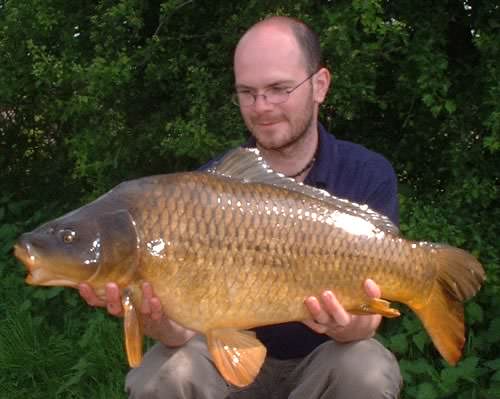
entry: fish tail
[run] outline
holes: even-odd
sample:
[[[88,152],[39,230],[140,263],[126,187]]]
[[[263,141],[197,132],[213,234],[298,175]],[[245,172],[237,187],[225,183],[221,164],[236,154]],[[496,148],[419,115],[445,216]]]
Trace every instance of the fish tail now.
[[[475,257],[463,250],[448,246],[440,246],[432,245],[430,253],[437,265],[438,275],[428,300],[425,304],[409,304],[422,322],[439,352],[450,364],[455,365],[460,359],[465,341],[464,308],[462,302],[472,297],[479,289],[485,277],[484,270]]]

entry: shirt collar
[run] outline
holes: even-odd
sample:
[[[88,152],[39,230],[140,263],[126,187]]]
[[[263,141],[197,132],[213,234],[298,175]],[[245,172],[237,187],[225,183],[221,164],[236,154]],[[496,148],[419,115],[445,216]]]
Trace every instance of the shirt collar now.
[[[337,144],[336,139],[332,134],[328,132],[322,124],[318,122],[318,147],[316,155],[316,159],[311,169],[305,178],[304,183],[310,185],[318,187],[326,187],[328,180],[329,169],[331,169],[331,165],[337,158]],[[252,148],[256,147],[256,141],[254,137],[250,136],[246,143],[242,146],[248,148]]]

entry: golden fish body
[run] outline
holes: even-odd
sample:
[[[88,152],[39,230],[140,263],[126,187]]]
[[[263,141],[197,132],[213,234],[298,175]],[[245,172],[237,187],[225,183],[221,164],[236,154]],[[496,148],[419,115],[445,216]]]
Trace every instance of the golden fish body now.
[[[215,327],[231,327],[246,328],[295,320],[302,320],[309,317],[303,303],[305,296],[318,295],[325,289],[333,289],[346,308],[362,312],[361,305],[366,302],[362,288],[363,280],[369,277],[379,281],[385,298],[406,302],[410,301],[425,302],[435,278],[437,267],[429,262],[431,249],[424,245],[413,244],[398,237],[378,231],[367,223],[361,222],[359,234],[347,231],[340,225],[352,218],[343,214],[333,215],[329,206],[318,200],[306,199],[301,193],[289,193],[280,188],[262,184],[249,185],[202,173],[163,176],[140,182],[136,190],[144,194],[139,200],[134,218],[138,226],[138,234],[145,243],[142,247],[140,277],[152,283],[168,314],[190,328],[203,332]],[[166,186],[168,190],[155,190]]]
[[[332,290],[347,310],[356,313],[378,313],[388,316],[399,315],[386,301],[367,298],[362,288],[365,279],[370,278],[378,283],[385,299],[405,303],[418,314],[441,354],[452,364],[458,361],[464,341],[463,301],[475,294],[484,278],[484,273],[477,260],[464,251],[452,247],[407,241],[399,236],[397,229],[388,219],[367,208],[333,197],[322,191],[298,184],[267,169],[255,151],[241,148],[231,153],[212,171],[183,173],[150,177],[123,183],[92,203],[22,236],[16,248],[16,254],[29,268],[28,282],[33,284],[76,286],[84,280],[102,294],[105,282],[116,281],[124,292],[126,341],[130,363],[140,362],[140,315],[135,311],[141,299],[139,287],[142,281],[151,282],[167,316],[188,328],[204,333],[216,364],[227,381],[243,387],[254,379],[265,357],[265,349],[253,335],[239,331],[259,326],[310,318],[303,301],[310,295],[318,296],[326,289]]]

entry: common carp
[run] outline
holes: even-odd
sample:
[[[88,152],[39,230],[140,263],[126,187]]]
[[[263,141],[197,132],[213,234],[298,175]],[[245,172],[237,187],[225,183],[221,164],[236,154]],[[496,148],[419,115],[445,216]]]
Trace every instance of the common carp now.
[[[319,296],[325,290],[332,290],[346,309],[357,314],[377,313],[389,317],[399,316],[399,312],[390,306],[389,300],[404,303],[417,314],[441,355],[451,364],[458,363],[465,339],[463,302],[477,293],[485,277],[483,267],[470,253],[451,246],[405,240],[400,235],[398,229],[388,218],[364,206],[335,197],[322,190],[304,185],[271,170],[256,150],[240,148],[230,152],[210,170],[152,176],[124,182],[94,201],[21,236],[15,246],[15,254],[28,268],[27,284],[76,287],[85,281],[104,299],[104,284],[114,280],[122,291],[127,357],[132,368],[138,366],[142,358],[142,338],[140,312],[142,281],[150,282],[166,314],[177,323],[206,335],[209,350],[220,373],[231,384],[244,387],[254,380],[266,356],[266,350],[249,328],[311,318],[303,301],[310,295]],[[381,288],[383,299],[370,299],[363,291],[363,281],[372,278]]]

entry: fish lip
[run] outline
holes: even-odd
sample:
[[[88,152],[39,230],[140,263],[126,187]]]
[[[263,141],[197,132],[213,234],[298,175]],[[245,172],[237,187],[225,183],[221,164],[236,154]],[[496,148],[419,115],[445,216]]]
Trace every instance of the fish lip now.
[[[25,281],[29,284],[35,284],[36,278],[35,279],[36,272],[35,261],[35,257],[32,253],[32,247],[29,243],[25,242],[17,242],[14,246],[14,255],[17,259],[23,263],[28,271],[28,275],[26,277]]]
[[[31,253],[31,247],[29,243],[19,243],[19,242],[14,245],[14,256],[22,262],[27,268],[30,273],[35,267],[35,257]]]
[[[61,276],[56,276],[51,273],[44,270],[43,266],[39,264],[36,264],[36,257],[34,247],[28,242],[24,242],[21,240],[14,245],[14,256],[22,262],[26,266],[28,273],[25,279],[25,283],[32,285],[57,286],[62,286],[77,287],[77,283]]]

